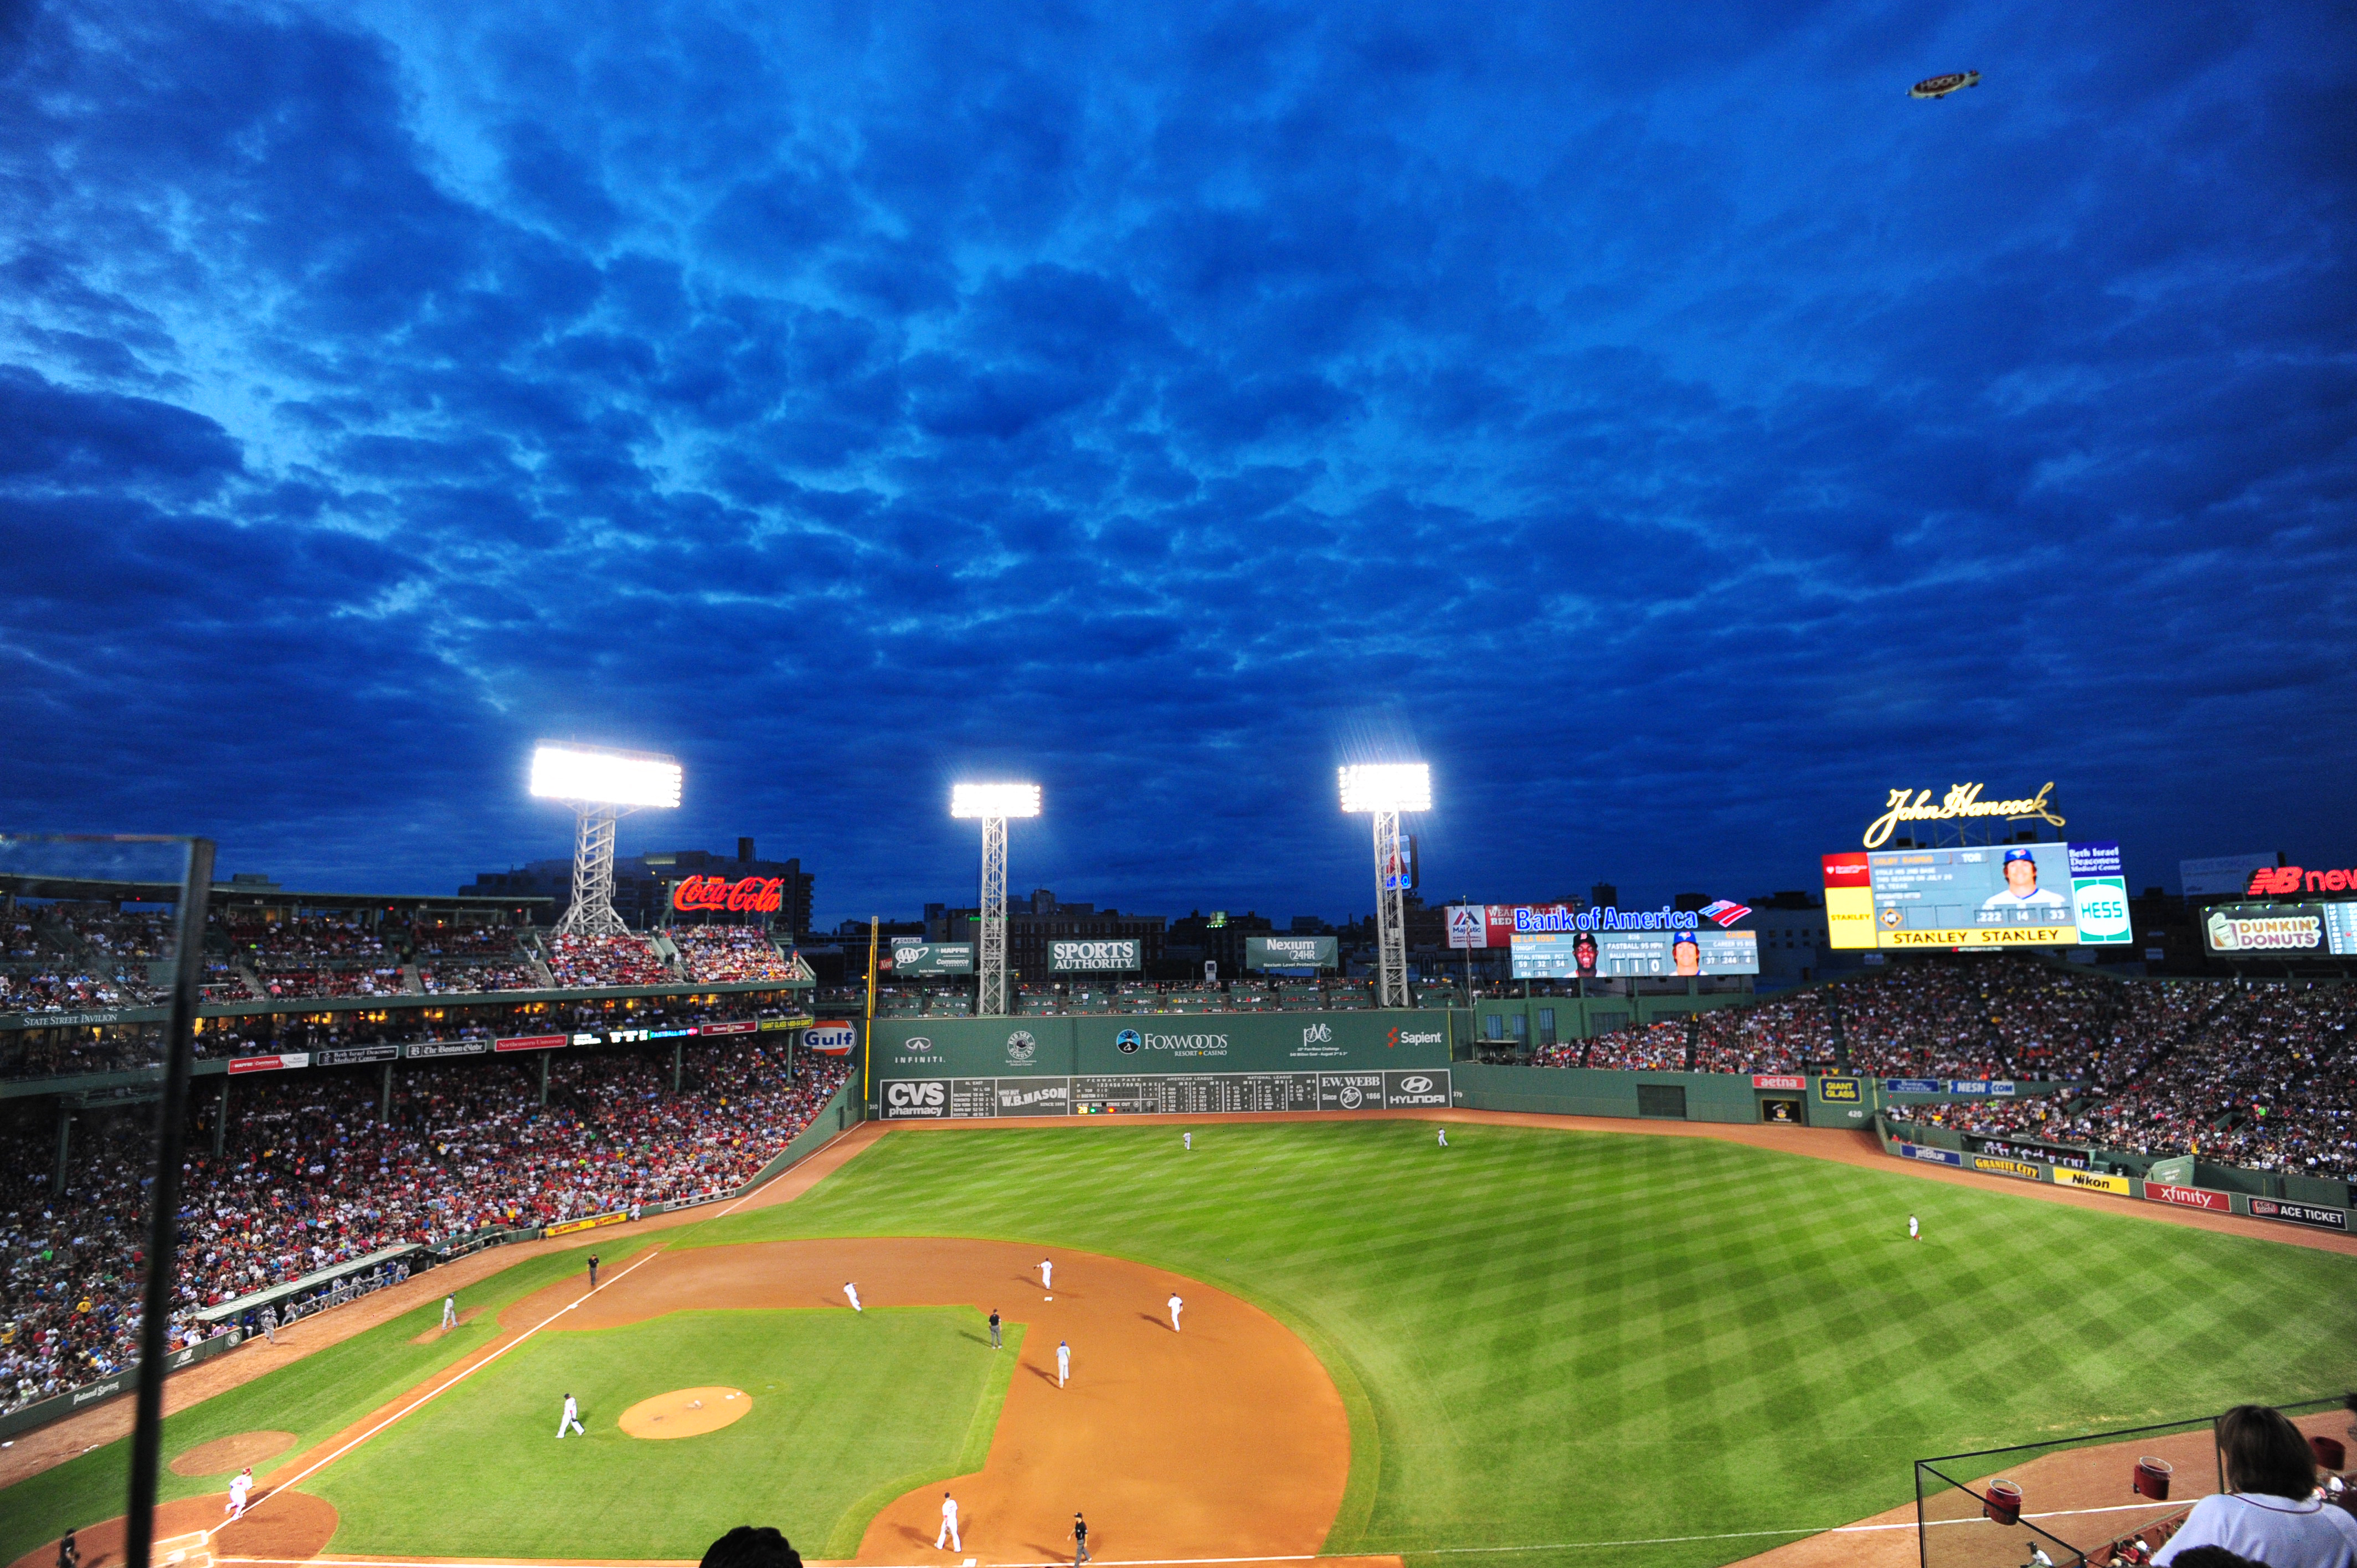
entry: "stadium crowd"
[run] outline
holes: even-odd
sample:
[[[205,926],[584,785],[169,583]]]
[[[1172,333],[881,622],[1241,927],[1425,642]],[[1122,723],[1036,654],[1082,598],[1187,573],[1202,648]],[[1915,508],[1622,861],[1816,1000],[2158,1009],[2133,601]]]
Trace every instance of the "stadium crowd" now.
[[[751,1039],[715,1044],[685,1057],[685,1082],[673,1092],[669,1059],[625,1050],[552,1058],[548,1105],[540,1105],[537,1068],[505,1060],[442,1064],[396,1073],[390,1117],[378,1119],[383,1081],[372,1068],[238,1080],[221,1155],[210,1154],[210,1102],[201,1098],[191,1130],[177,1281],[176,1343],[198,1331],[189,1313],[407,1242],[440,1248],[473,1233],[703,1197],[732,1190],[759,1172],[824,1106],[848,1070],[845,1058],[804,1055],[790,1065],[786,1047]],[[85,1383],[124,1366],[135,1349],[142,1194],[152,1160],[150,1110],[129,1107],[85,1115],[71,1153],[65,1195],[51,1192],[58,1130],[49,1117],[15,1110],[0,1132],[0,1412]]]
[[[678,978],[645,940],[630,934],[604,937],[555,936],[547,940],[547,967],[560,989],[666,984]]]
[[[666,933],[678,950],[687,979],[719,983],[792,979],[795,973],[791,961],[780,952],[764,930],[755,927],[706,925],[672,928]]]

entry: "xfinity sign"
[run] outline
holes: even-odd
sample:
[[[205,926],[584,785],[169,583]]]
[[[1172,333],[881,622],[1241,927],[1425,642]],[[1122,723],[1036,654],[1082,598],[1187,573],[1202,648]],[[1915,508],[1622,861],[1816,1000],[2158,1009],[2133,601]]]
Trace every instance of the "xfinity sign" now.
[[[1138,972],[1142,967],[1140,943],[1135,938],[1107,940],[1060,940],[1049,942],[1050,971],[1058,972]]]

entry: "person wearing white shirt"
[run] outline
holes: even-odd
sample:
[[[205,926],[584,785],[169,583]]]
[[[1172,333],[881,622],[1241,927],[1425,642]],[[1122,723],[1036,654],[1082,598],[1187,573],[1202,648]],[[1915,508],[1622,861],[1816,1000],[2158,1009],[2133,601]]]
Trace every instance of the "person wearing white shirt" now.
[[[953,1497],[945,1491],[941,1507],[942,1522],[935,1542],[936,1551],[942,1549],[944,1539],[948,1543],[948,1549],[953,1552],[963,1551],[958,1528],[959,1507]]]
[[[2314,1453],[2299,1429],[2279,1412],[2263,1405],[2236,1406],[2217,1419],[2216,1431],[2229,1491],[2200,1499],[2176,1534],[2155,1554],[2156,1568],[2169,1568],[2180,1553],[2203,1545],[2215,1545],[2273,1568],[2348,1568],[2357,1558],[2357,1517],[2316,1497]]]

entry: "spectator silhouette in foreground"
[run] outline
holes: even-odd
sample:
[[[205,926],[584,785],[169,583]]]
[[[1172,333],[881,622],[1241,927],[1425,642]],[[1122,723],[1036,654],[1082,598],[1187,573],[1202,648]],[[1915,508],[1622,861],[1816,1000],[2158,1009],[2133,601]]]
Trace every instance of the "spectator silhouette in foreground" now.
[[[803,1568],[800,1554],[777,1528],[739,1525],[714,1541],[701,1559],[701,1568]]]
[[[2261,1405],[2242,1405],[2224,1412],[2216,1422],[2216,1434],[2229,1490],[2197,1501],[2182,1527],[2154,1558],[2158,1568],[2202,1568],[2196,1549],[2216,1546],[2274,1568],[2347,1568],[2357,1552],[2357,1517],[2316,1497],[2316,1463],[2310,1445],[2296,1425],[2278,1411]]]

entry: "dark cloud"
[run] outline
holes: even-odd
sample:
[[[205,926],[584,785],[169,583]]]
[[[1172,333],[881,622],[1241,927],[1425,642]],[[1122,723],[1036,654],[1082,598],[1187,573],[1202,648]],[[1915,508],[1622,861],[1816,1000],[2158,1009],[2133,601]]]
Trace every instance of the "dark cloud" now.
[[[2321,854],[2357,829],[2342,775],[2357,729],[2357,291],[2350,263],[2357,26],[2333,7],[1741,5],[1502,13],[1232,3],[1178,15],[1081,9],[792,12],[590,2],[362,27],[335,6],[37,7],[0,40],[0,529],[16,611],[0,623],[0,720],[43,761],[14,771],[8,825],[210,832],[232,865],[328,885],[427,889],[565,846],[565,824],[520,798],[522,755],[544,733],[676,751],[690,768],[688,805],[628,833],[666,846],[753,834],[815,866],[828,918],[965,895],[974,845],[940,808],[952,779],[999,770],[1039,778],[1049,813],[1017,834],[1017,881],[1148,908],[1363,909],[1363,829],[1333,810],[1336,762],[1416,750],[1436,762],[1441,807],[1420,828],[1437,892],[1540,897],[1608,877],[1639,897],[1798,885],[1894,785],[2058,786],[2075,832],[2125,840],[2138,881],[2169,881],[2178,855],[2275,847]],[[1914,78],[1969,64],[1985,85],[1936,104],[1903,96]]]

